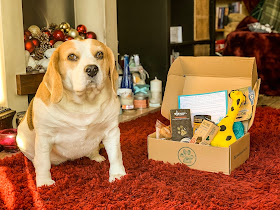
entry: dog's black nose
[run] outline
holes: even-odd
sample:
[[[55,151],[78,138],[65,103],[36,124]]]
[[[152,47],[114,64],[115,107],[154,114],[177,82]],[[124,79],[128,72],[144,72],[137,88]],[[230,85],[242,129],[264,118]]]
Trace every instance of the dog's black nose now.
[[[99,70],[98,66],[94,65],[89,65],[85,67],[85,70],[88,76],[92,77],[96,76]]]

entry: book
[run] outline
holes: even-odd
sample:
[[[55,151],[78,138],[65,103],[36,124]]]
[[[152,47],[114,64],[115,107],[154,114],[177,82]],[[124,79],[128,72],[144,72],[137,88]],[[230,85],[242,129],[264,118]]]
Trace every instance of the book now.
[[[224,12],[223,25],[223,29],[227,24],[228,26],[229,20],[228,16],[229,14],[229,8],[227,7],[225,7]]]
[[[216,7],[216,12],[215,25],[215,29],[218,29],[218,25],[219,15],[219,7]]]

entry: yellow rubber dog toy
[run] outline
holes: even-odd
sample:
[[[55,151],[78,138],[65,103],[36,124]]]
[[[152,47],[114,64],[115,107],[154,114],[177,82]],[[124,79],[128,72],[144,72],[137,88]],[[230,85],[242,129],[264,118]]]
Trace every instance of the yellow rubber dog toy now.
[[[243,93],[240,91],[231,91],[229,95],[229,96],[232,100],[232,105],[228,113],[218,124],[219,128],[220,126],[220,131],[218,132],[214,138],[211,143],[211,146],[220,147],[228,147],[237,140],[235,135],[233,131],[233,125],[240,108],[241,104],[245,101],[245,97]]]

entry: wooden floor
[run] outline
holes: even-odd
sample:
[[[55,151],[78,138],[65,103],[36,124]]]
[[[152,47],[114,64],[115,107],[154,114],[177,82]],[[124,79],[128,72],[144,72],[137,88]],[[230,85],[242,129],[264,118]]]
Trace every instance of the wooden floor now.
[[[160,108],[150,108],[148,109],[138,110],[132,113],[125,113],[121,115],[120,116],[119,120],[120,122],[124,122],[128,121],[133,120],[139,117],[147,114],[153,112],[160,110]],[[280,109],[280,96],[270,96],[260,95],[258,101],[258,106],[268,106],[274,108]],[[7,153],[3,151],[1,152],[0,153],[0,159],[14,155],[15,153]]]
[[[280,96],[270,96],[260,95],[258,101],[258,106],[268,106],[273,108],[280,109]]]

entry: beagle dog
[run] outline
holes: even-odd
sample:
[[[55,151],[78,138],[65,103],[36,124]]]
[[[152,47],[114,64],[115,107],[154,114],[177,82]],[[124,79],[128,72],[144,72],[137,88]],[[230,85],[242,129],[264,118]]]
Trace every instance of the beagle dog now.
[[[50,169],[52,164],[59,164],[68,160],[72,160],[86,156],[98,162],[105,160],[105,158],[99,154],[99,146],[102,141],[107,153],[110,164],[109,175],[109,181],[111,182],[118,179],[126,174],[122,159],[122,155],[120,147],[120,131],[118,125],[118,118],[120,105],[116,93],[116,87],[115,83],[118,77],[115,67],[115,60],[112,50],[99,41],[92,39],[87,39],[82,41],[73,40],[65,42],[55,50],[52,56],[46,73],[39,87],[35,96],[31,102],[24,118],[18,128],[17,142],[18,146],[25,156],[32,161],[35,168],[37,188],[43,185],[53,185],[55,182],[51,177]]]

